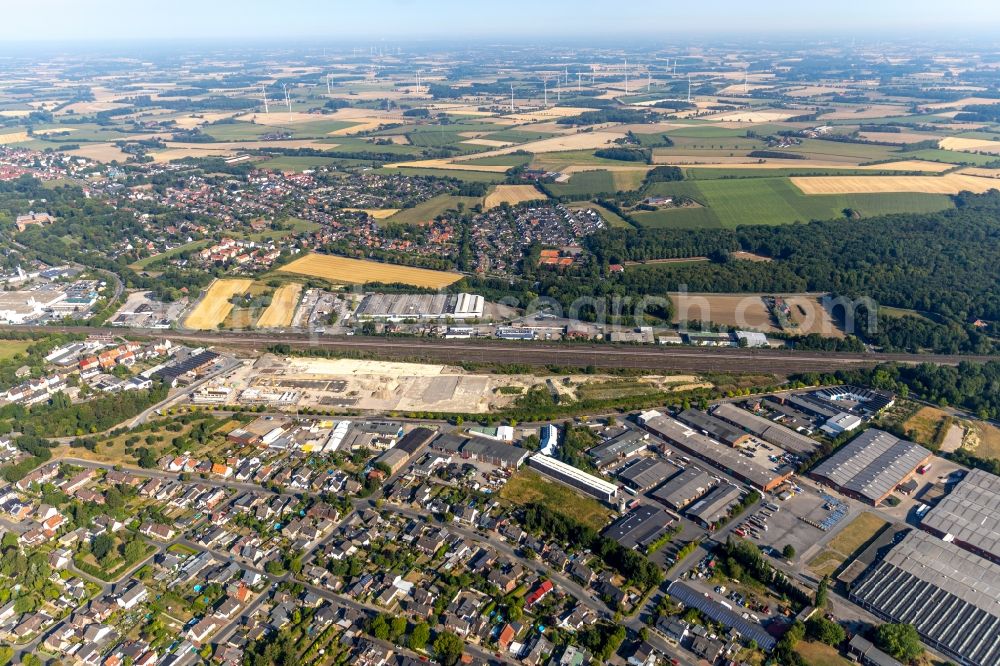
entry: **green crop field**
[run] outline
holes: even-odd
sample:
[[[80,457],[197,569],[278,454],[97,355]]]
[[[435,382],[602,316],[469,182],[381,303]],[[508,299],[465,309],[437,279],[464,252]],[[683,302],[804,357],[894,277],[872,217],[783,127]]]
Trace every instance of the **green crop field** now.
[[[839,175],[860,175],[864,176],[879,175],[899,175],[904,172],[893,170],[882,170],[827,167],[779,168],[773,169],[721,167],[695,167],[683,168],[686,179],[695,181],[725,179],[750,178],[769,178],[799,176]]]
[[[969,153],[939,149],[928,149],[904,153],[906,159],[918,159],[959,164],[978,166],[982,166],[996,162],[1000,159],[1000,157],[995,156]]]
[[[463,204],[466,210],[481,202],[481,198],[473,197],[464,197],[442,194],[423,202],[412,208],[404,209],[393,215],[380,223],[411,225],[426,222],[434,219],[449,209],[457,209],[458,204]]]
[[[521,143],[549,138],[556,135],[555,134],[547,132],[509,129],[487,134],[482,137],[488,139],[498,141],[505,141],[515,143]]]
[[[819,160],[842,161],[850,160],[865,161],[873,161],[900,158],[898,147],[868,144],[863,144],[821,140],[817,139],[804,139],[800,145],[777,149],[781,152],[795,153],[803,155],[810,159]]]
[[[602,170],[580,172],[573,175],[567,183],[552,183],[547,187],[555,196],[587,197],[593,195],[605,193],[613,193],[618,190],[611,172]]]
[[[239,141],[256,140],[265,133],[284,131],[279,127],[241,121],[211,124],[203,127],[202,131],[219,141]]]
[[[741,225],[760,224],[774,225],[819,219],[835,219],[843,216],[844,209],[851,208],[866,216],[908,212],[929,212],[950,208],[954,204],[947,195],[901,193],[842,195],[804,195],[786,178],[757,178],[705,180],[654,184],[650,189],[650,194],[682,196],[691,198],[707,208],[662,209],[658,211],[634,214],[636,221],[645,226],[660,228],[701,228],[717,226],[733,228]]]

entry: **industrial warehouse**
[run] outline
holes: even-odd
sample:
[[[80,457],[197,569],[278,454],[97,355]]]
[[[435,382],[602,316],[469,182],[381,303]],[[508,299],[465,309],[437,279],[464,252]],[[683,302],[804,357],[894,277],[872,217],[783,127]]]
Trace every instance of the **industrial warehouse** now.
[[[964,479],[923,518],[921,527],[938,536],[987,559],[1000,564],[1000,477],[978,469],[972,469]]]
[[[411,320],[452,320],[463,321],[483,318],[485,301],[482,296],[465,293],[458,294],[369,294],[362,301],[354,315],[359,320],[378,320],[396,322]]]
[[[665,510],[649,505],[640,505],[620,518],[605,529],[603,535],[614,540],[624,547],[636,550],[644,550],[666,534],[670,528],[676,521],[674,517]]]
[[[914,474],[917,469],[928,461],[932,455],[930,451],[916,444],[896,437],[887,432],[872,428],[864,432],[831,456],[810,474],[815,479],[833,487],[843,494],[877,506],[885,500],[896,488]]]
[[[528,457],[528,466],[533,468],[545,475],[562,482],[600,500],[611,503],[617,495],[618,487],[614,484],[592,475],[586,473],[573,466],[544,455],[538,454]]]
[[[764,440],[792,453],[810,453],[817,445],[816,441],[796,431],[740,408],[730,403],[722,403],[713,410],[712,415]]]
[[[741,454],[738,450],[720,443],[683,424],[656,411],[648,411],[639,416],[638,422],[648,431],[688,453],[704,460],[710,464],[761,490],[769,491],[779,486],[792,475],[794,470],[787,466],[776,469],[768,468]]]
[[[1000,662],[1000,612],[997,607],[1000,596],[1000,566],[947,542],[914,529],[860,580],[851,590],[850,597],[853,602],[889,621],[914,625],[925,642],[961,663],[976,666],[994,666]]]

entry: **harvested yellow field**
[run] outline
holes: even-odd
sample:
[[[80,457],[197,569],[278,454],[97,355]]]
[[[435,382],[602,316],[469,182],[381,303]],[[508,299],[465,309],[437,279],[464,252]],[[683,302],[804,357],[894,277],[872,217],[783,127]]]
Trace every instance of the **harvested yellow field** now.
[[[84,115],[106,111],[115,110],[128,107],[130,105],[111,102],[93,101],[95,102],[77,102],[69,105],[60,110],[59,115],[65,115],[71,112],[77,115]]]
[[[1000,178],[1000,169],[979,167],[968,167],[960,170],[958,173],[985,178],[993,178],[995,179]]]
[[[806,195],[839,194],[892,193],[915,193],[956,194],[962,191],[981,193],[997,188],[997,184],[989,179],[955,173],[951,173],[941,176],[836,176],[792,177],[790,181]]]
[[[869,105],[838,105],[835,111],[823,114],[819,117],[824,121],[829,120],[860,120],[884,117],[903,115],[907,114],[907,107],[901,105],[879,104],[873,104]]]
[[[925,108],[929,109],[964,108],[971,105],[990,105],[1000,103],[997,99],[991,98],[971,97],[967,97],[958,100],[946,102],[935,103],[926,105]]]
[[[536,154],[541,153],[596,149],[606,147],[613,144],[615,140],[623,138],[625,134],[618,131],[596,131],[594,132],[585,132],[549,138],[496,150],[478,153],[461,158],[455,158],[454,162],[459,163],[464,159],[475,159],[486,157],[502,155],[521,150]]]
[[[548,198],[535,187],[531,185],[510,185],[502,184],[496,186],[494,190],[488,194],[484,201],[484,205],[487,210],[500,206],[503,203],[514,205],[525,202],[547,199]]]
[[[739,294],[678,293],[670,295],[675,307],[673,320],[676,324],[682,321],[697,321],[710,322],[736,328],[758,330],[767,334],[780,331],[763,300],[763,294]],[[821,297],[814,294],[791,294],[783,296],[791,308],[792,320],[798,325],[794,333],[802,334],[817,333],[825,336],[841,338],[845,336],[821,302]]]
[[[5,144],[22,142],[31,140],[26,131],[21,131],[19,132],[13,132],[2,134],[0,134],[0,144]]]
[[[551,108],[505,116],[505,118],[513,120],[522,123],[526,123],[550,120],[578,115],[584,112],[591,111],[595,109],[574,107],[551,107]]]
[[[374,261],[311,253],[278,269],[279,272],[289,273],[321,278],[336,283],[363,284],[378,282],[383,283],[401,283],[419,287],[441,289],[461,279],[461,274],[388,264]]]
[[[1000,153],[1000,141],[996,141],[979,139],[973,139],[961,137],[946,137],[939,142],[939,147],[943,149],[970,152]]]
[[[748,110],[732,112],[713,117],[713,120],[724,121],[760,123],[765,122],[774,122],[783,121],[796,115],[801,115],[799,111],[776,110],[760,110],[748,109]]]
[[[885,170],[900,171],[910,171],[943,172],[955,167],[957,165],[946,163],[925,161],[921,160],[903,160],[898,161],[857,167],[860,169],[865,170],[881,171]]]
[[[237,117],[236,119],[249,122],[253,120],[265,125],[269,125],[284,126],[290,124],[321,121],[330,119],[331,115],[325,115],[316,113],[298,112],[294,111],[290,113],[283,109],[279,108],[280,101],[274,100],[270,104],[271,109],[269,113],[262,113],[255,111],[249,112]]]
[[[230,298],[237,294],[245,293],[253,285],[253,280],[247,279],[215,279],[201,300],[185,321],[185,326],[192,329],[205,330],[216,329],[226,318],[233,308]]]
[[[896,144],[902,144],[915,143],[927,140],[940,140],[942,136],[916,132],[858,132],[860,137],[867,140]]]
[[[13,118],[20,117],[26,117],[31,113],[31,109],[8,109],[6,110],[0,110],[0,117],[9,117]]]
[[[269,305],[262,314],[256,324],[257,328],[267,328],[282,327],[290,325],[303,285],[296,283],[281,286],[276,290]]]
[[[160,164],[190,157],[228,157],[233,155],[235,151],[231,149],[227,148],[193,147],[187,147],[183,148],[170,148],[161,151],[148,153],[153,157],[154,163]],[[98,158],[94,157],[100,161],[105,161]]]
[[[93,143],[91,144],[84,144],[79,148],[67,151],[67,154],[83,157],[100,162],[110,162],[116,160],[123,163],[131,156],[125,153],[112,143]]]
[[[216,112],[218,113],[200,113],[196,115],[187,114],[179,116],[174,119],[177,127],[184,129],[192,129],[199,126],[215,122],[232,116],[232,113]]]
[[[385,219],[390,217],[401,210],[399,209],[369,209],[347,208],[343,210],[355,212],[363,212],[376,219]]]
[[[503,173],[510,169],[510,166],[494,165],[481,165],[458,163],[444,159],[430,159],[406,162],[403,162],[387,165],[388,167],[395,168],[405,167],[410,168],[419,168],[452,170],[473,171],[496,173]]]
[[[785,91],[786,95],[794,97],[808,97],[840,93],[844,89],[827,86],[811,85],[792,89]]]
[[[502,148],[511,145],[511,142],[488,139],[476,138],[474,139],[469,139],[462,141],[462,143],[475,146],[482,146],[494,148]]]

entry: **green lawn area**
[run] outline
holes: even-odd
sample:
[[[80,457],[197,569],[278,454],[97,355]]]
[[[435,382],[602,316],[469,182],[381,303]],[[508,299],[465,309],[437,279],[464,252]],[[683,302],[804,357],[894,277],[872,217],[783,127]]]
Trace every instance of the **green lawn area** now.
[[[836,649],[823,643],[803,640],[796,645],[795,650],[806,662],[810,666],[853,666],[854,663],[841,656]]]
[[[865,512],[859,515],[846,526],[828,543],[824,549],[809,562],[809,567],[818,575],[832,575],[839,567],[886,527],[888,523],[873,513]]]
[[[596,500],[582,495],[565,485],[545,479],[533,470],[523,468],[511,477],[499,493],[501,498],[515,504],[539,503],[556,512],[585,524],[598,531],[606,525],[614,513]]]
[[[407,225],[418,224],[432,220],[450,209],[456,209],[459,203],[463,204],[467,210],[483,200],[477,197],[463,197],[444,194],[432,198],[412,208],[404,209],[386,219],[385,222],[391,224],[403,224]]]
[[[760,224],[776,225],[803,221],[833,219],[842,217],[844,208],[856,209],[864,217],[900,212],[929,212],[946,209],[954,205],[947,195],[900,193],[844,195],[805,195],[794,186],[788,178],[763,178],[687,181],[676,183],[656,183],[650,189],[650,194],[686,196],[708,208],[665,209],[653,212],[634,214],[635,219],[645,226],[685,228],[719,226],[734,228],[741,225]]]
[[[27,348],[34,344],[34,340],[0,340],[0,361],[9,359],[18,354],[26,353]]]

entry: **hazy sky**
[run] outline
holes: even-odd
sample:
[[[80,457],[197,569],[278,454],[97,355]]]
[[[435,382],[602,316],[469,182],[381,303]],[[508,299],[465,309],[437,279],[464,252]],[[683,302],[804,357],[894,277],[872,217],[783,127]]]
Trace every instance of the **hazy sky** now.
[[[479,0],[15,0],[3,3],[0,40],[75,40],[249,38],[397,39],[466,38],[485,36],[557,36],[561,38],[602,34],[643,37],[667,36],[693,32],[783,33],[792,38],[801,33],[893,33],[945,31],[980,35],[1000,29],[1000,0],[837,0]]]

